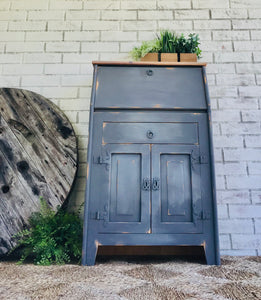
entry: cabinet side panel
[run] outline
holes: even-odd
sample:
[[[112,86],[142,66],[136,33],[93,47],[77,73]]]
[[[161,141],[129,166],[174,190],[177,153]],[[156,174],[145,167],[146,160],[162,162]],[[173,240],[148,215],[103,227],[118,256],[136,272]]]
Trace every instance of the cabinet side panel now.
[[[207,254],[206,252],[207,264],[212,264],[221,265],[220,256],[219,236],[218,225],[217,202],[216,193],[215,170],[214,150],[213,143],[213,142],[212,119],[209,92],[207,80],[206,69],[207,68],[203,67],[202,70],[204,81],[205,97],[208,109],[208,133],[209,143],[210,161],[211,181],[212,193],[213,217],[212,222],[214,229],[214,234],[212,238],[213,240],[213,248],[215,253]]]
[[[88,224],[89,216],[90,189],[91,183],[91,177],[90,177],[92,157],[93,137],[93,116],[94,112],[95,92],[95,88],[97,77],[97,66],[94,66],[93,79],[92,91],[90,107],[89,124],[89,138],[88,142],[87,163],[87,168],[86,185],[85,196],[84,213],[83,232],[82,261],[82,265],[94,264],[96,255],[96,250],[98,249],[93,250],[92,257],[88,257],[88,251],[91,252],[88,248],[92,243],[92,239]]]

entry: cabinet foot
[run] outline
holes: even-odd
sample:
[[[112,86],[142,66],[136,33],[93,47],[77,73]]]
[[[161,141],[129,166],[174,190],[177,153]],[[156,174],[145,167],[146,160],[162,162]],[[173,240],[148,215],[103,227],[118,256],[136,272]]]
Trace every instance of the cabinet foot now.
[[[204,246],[205,256],[207,265],[220,265],[220,258],[213,244],[213,243],[209,242],[211,243],[206,243]]]
[[[96,255],[97,255],[98,245],[95,241],[92,241],[87,243],[85,258],[83,258],[83,265],[91,266],[95,265]]]

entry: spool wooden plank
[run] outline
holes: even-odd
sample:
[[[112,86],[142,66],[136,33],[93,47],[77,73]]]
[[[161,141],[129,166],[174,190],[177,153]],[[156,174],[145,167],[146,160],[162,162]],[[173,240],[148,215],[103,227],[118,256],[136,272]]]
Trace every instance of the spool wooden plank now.
[[[77,140],[72,126],[63,112],[55,105],[50,101],[42,96],[30,91],[18,89],[6,88],[0,89],[0,255],[4,254],[16,245],[12,236],[24,228],[28,223],[28,219],[32,212],[39,210],[40,204],[39,197],[43,196],[54,209],[65,201],[69,194],[76,175],[77,165]]]

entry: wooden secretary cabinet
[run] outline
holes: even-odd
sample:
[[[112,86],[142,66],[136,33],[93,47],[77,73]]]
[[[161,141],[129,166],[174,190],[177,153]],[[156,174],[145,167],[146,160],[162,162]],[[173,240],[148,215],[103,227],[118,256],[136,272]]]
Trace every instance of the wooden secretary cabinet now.
[[[209,103],[204,64],[194,64],[131,63],[94,62],[94,77],[90,117],[90,136],[89,141],[83,252],[83,265],[94,265],[98,245],[204,245],[207,264],[220,264],[219,257],[217,227],[214,176]]]

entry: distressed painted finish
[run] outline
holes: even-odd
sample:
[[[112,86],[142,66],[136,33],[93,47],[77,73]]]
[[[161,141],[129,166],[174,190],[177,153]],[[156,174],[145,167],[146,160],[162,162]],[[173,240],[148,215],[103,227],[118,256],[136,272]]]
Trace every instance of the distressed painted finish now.
[[[201,191],[204,187],[203,183],[200,177],[200,167],[196,160],[199,155],[199,146],[175,145],[152,145],[152,177],[159,177],[161,181],[160,189],[152,193],[152,210],[153,214],[152,223],[152,233],[202,233],[202,221],[198,217],[202,209]]]
[[[217,228],[216,206],[209,102],[206,78],[203,64],[137,64],[94,62],[94,77],[90,116],[90,139],[89,144],[83,251],[83,265],[94,265],[98,245],[149,245],[153,246],[164,245],[180,245],[203,246],[208,264],[220,264]]]
[[[12,236],[25,227],[28,223],[28,219],[32,212],[39,210],[39,197],[43,196],[54,209],[65,201],[69,193],[76,174],[77,164],[77,156],[76,137],[69,121],[59,108],[50,101],[43,97],[37,94],[26,90],[3,88],[0,91],[0,254],[4,254],[14,246]]]
[[[145,67],[134,66],[132,67],[108,66],[106,67],[98,67],[98,73],[95,107],[98,108],[142,108],[149,109],[153,108],[158,109],[190,109],[194,106],[200,109],[206,108],[206,103],[204,100],[204,88],[202,82],[202,73],[201,68],[189,67],[178,69],[174,67],[163,68],[151,66]],[[193,100],[193,106],[190,100],[190,91],[194,91]],[[164,101],[159,101],[159,99],[164,99]],[[191,88],[188,89],[188,84]],[[111,88],[114,86],[118,88]]]
[[[148,213],[150,206],[150,195],[149,191],[142,189],[141,180],[150,177],[150,146],[145,144],[137,145],[108,144],[102,148],[102,152],[95,148],[94,162],[92,166],[92,185],[90,198],[95,200],[91,205],[92,209],[91,218],[95,226],[99,226],[98,232],[109,232],[120,233],[122,232],[143,233],[149,230],[149,224],[150,218]],[[109,158],[103,163],[98,163],[98,159],[97,154],[102,159]],[[100,213],[101,222],[94,222],[97,218],[97,212]],[[96,186],[95,182],[100,182],[100,187]],[[123,186],[119,186],[122,182]]]

